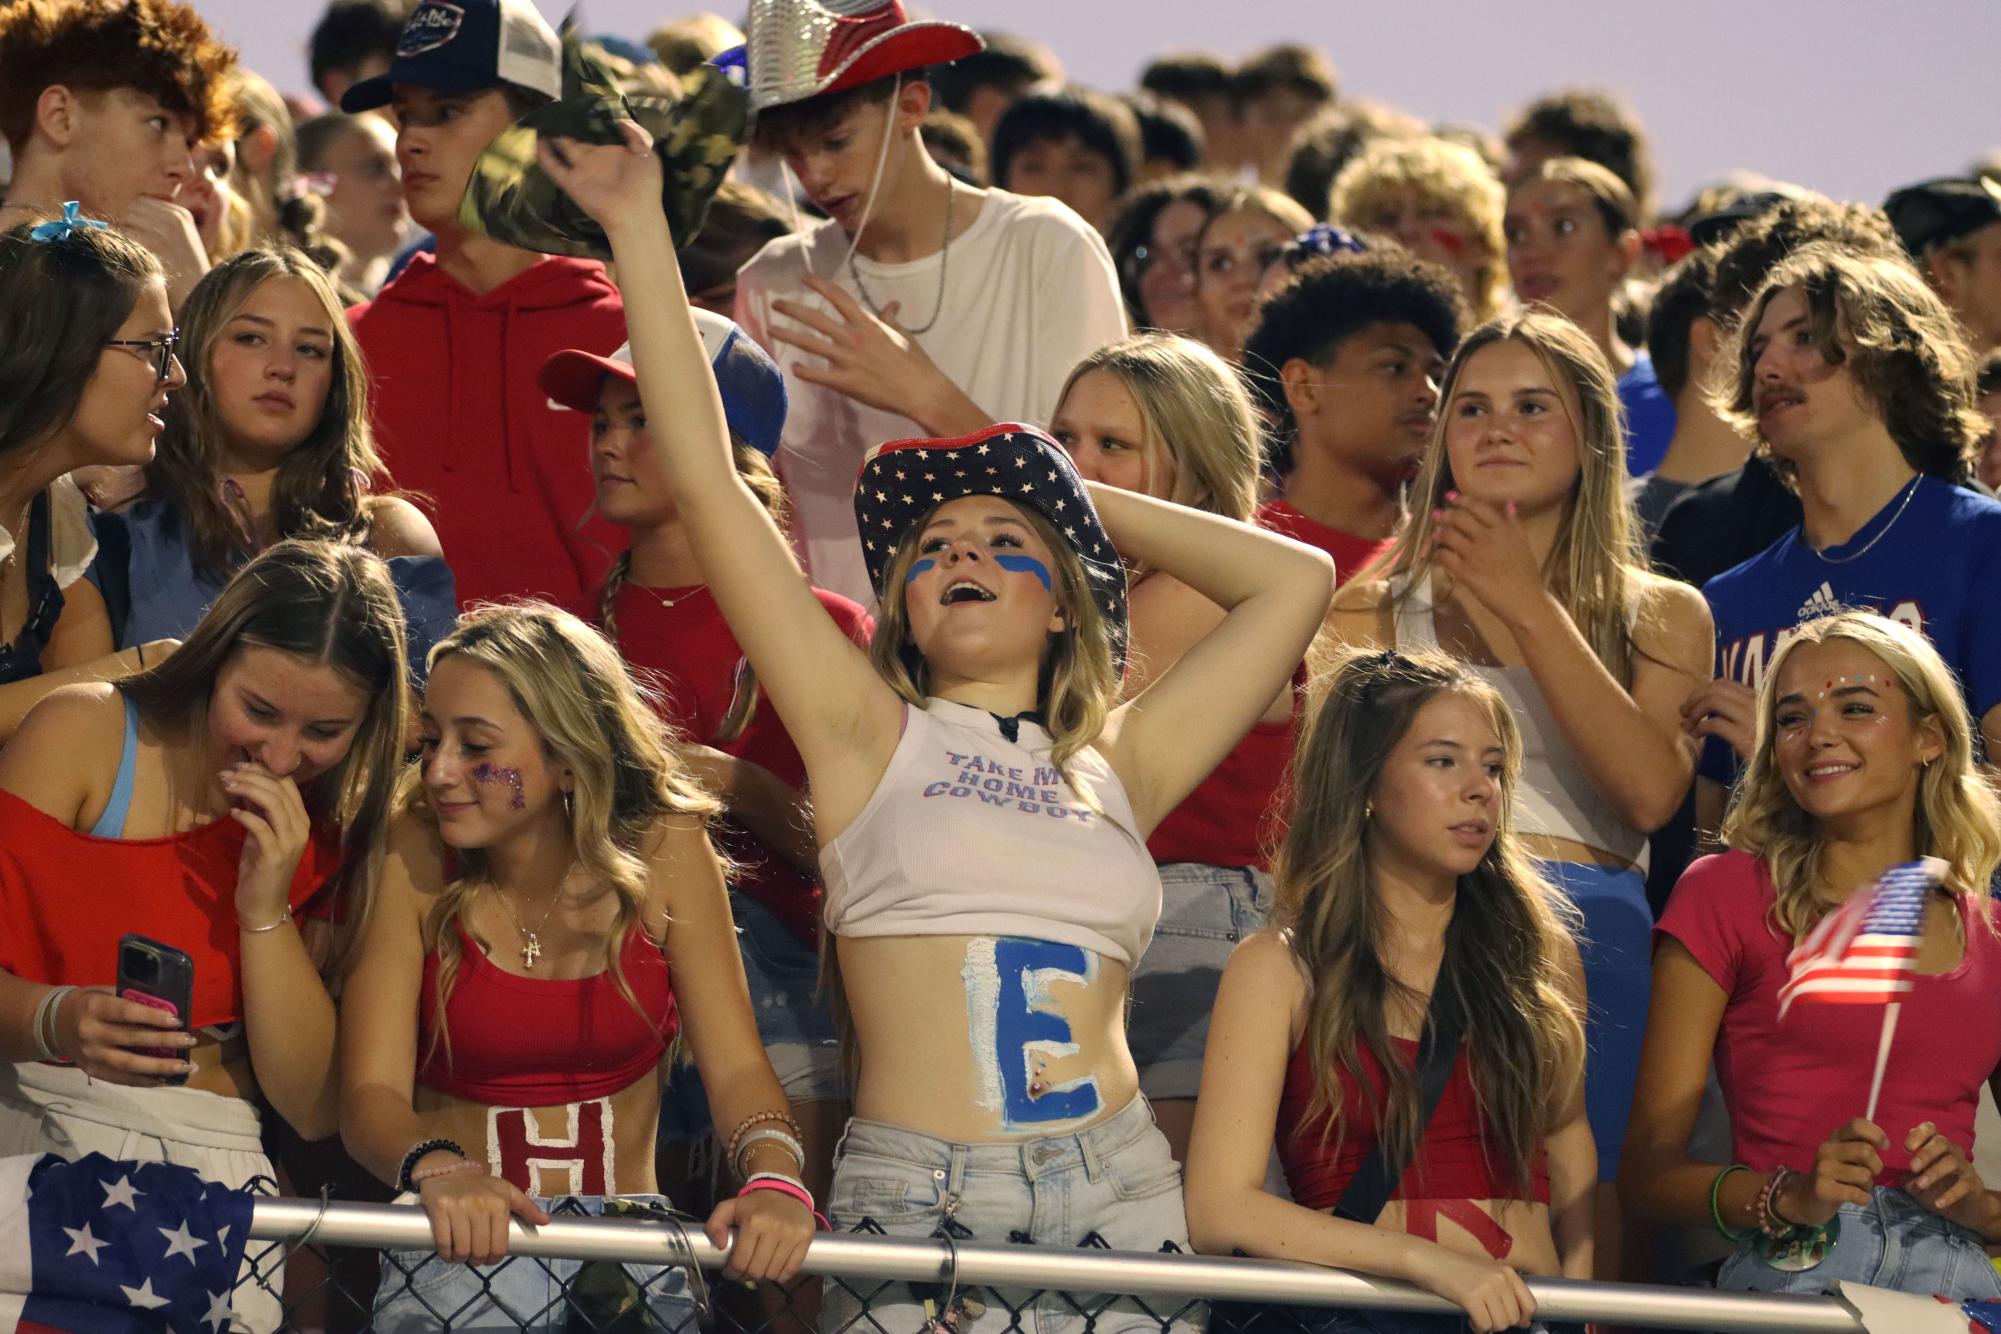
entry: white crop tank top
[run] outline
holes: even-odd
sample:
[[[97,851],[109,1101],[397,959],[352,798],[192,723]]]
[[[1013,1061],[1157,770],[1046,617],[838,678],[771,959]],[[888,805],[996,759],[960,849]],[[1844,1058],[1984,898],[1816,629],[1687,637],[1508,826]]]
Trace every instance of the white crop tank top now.
[[[1026,716],[1017,721],[1018,741],[1007,740],[994,714],[933,697],[921,709],[906,705],[901,739],[865,809],[820,855],[826,926],[837,935],[856,937],[907,935],[997,935],[1060,942],[1084,948],[1132,967],[1144,952],[1161,911],[1162,887],[1155,865],[1134,832],[1133,812],[1118,776],[1094,747],[1079,752],[1068,766],[1087,786],[1097,809],[1079,798],[1053,767],[1049,733]]]
[[[1565,838],[1612,854],[1645,871],[1648,859],[1647,835],[1624,823],[1588,777],[1526,666],[1511,667],[1466,663],[1499,691],[1514,713],[1523,738],[1523,771],[1515,803],[1515,825],[1517,833]],[[1438,649],[1431,584],[1428,576],[1411,586],[1407,598],[1400,580],[1392,585],[1391,593],[1397,645],[1407,649]]]

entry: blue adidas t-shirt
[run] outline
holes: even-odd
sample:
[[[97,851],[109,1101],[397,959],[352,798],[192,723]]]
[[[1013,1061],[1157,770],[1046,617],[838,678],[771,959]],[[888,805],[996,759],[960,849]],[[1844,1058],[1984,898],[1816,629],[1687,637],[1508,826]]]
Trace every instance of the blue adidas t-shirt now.
[[[1757,688],[1772,657],[1797,623],[1845,606],[1871,609],[1924,633],[1959,678],[1975,723],[2001,700],[2001,503],[1935,478],[1922,477],[1909,492],[1901,491],[1846,543],[1819,553],[1808,546],[1798,526],[1763,552],[1711,579],[1702,589],[1716,623],[1716,675]],[[1704,748],[1699,773],[1723,784],[1733,781],[1739,762],[1727,743],[1712,737]]]

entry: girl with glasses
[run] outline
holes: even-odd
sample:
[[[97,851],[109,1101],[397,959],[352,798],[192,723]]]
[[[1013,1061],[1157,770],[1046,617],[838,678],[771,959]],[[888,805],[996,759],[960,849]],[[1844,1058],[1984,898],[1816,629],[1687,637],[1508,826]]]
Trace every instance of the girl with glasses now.
[[[76,217],[73,204],[62,219],[17,226],[0,235],[0,740],[11,734],[33,703],[63,684],[123,675],[164,659],[172,643],[139,644],[117,654],[102,596],[83,576],[97,552],[84,497],[68,475],[88,465],[140,465],[150,459],[167,400],[185,380],[174,354],[174,330],[162,271],[150,252],[102,224]]]

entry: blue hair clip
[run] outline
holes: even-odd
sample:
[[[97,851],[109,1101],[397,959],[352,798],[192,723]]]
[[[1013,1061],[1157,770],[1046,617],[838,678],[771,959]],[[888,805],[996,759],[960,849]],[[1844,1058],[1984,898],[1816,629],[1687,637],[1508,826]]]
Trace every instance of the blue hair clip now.
[[[728,82],[740,88],[748,86],[748,74],[747,46],[741,45],[720,52],[706,63],[719,70]]]
[[[1298,236],[1293,244],[1305,252],[1320,256],[1348,253],[1358,254],[1367,253],[1368,247],[1361,240],[1345,229],[1321,222]]]
[[[75,232],[84,229],[109,229],[109,223],[81,216],[79,201],[67,201],[60,218],[38,225],[31,230],[30,235],[33,240],[43,242],[59,241],[67,238]]]

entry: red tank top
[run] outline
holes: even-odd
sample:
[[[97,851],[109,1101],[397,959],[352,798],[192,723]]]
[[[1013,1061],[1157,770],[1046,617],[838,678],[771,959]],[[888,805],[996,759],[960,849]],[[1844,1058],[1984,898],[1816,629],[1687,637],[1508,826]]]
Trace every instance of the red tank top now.
[[[642,930],[631,931],[620,959],[626,982],[644,1014],[636,1012],[608,971],[577,979],[533,979],[509,973],[492,962],[463,927],[458,927],[463,952],[448,1001],[446,1038],[433,1043],[440,958],[435,949],[427,955],[420,995],[420,1042],[424,1048],[416,1082],[450,1096],[494,1106],[535,1108],[559,1106],[614,1095],[633,1084],[659,1063],[678,1026],[666,958]]]
[[[1156,827],[1146,846],[1157,864],[1185,862],[1269,869],[1270,857],[1284,837],[1285,815],[1278,798],[1297,738],[1294,718],[1280,723],[1257,723],[1204,781]]]
[[[243,1018],[239,931],[233,901],[247,829],[228,817],[174,835],[135,839],[98,837],[72,829],[14,794],[0,791],[0,967],[25,980],[48,985],[108,986],[116,980],[118,940],[130,931],[183,950],[194,964],[189,1027],[202,1028],[237,1023]],[[288,901],[296,912],[329,915],[332,881],[343,863],[338,833],[317,825],[292,881]]]
[[[1323,1142],[1321,1121],[1306,1122],[1313,1091],[1313,1065],[1303,1041],[1289,1059],[1278,1115],[1280,1158],[1294,1201],[1312,1209],[1332,1209],[1375,1146],[1379,1103],[1364,1100],[1344,1066],[1337,1066],[1343,1097],[1343,1136]],[[1410,1162],[1404,1170],[1392,1199],[1512,1199],[1520,1196],[1508,1170],[1506,1147],[1485,1133],[1477,1108],[1467,1048],[1462,1044],[1439,1103]],[[1549,1202],[1546,1154],[1539,1143],[1531,1161],[1535,1202]],[[1366,1044],[1358,1044],[1361,1065],[1372,1086],[1383,1087],[1383,1071]],[[1418,1045],[1415,1041],[1392,1038],[1401,1060],[1414,1064]]]

